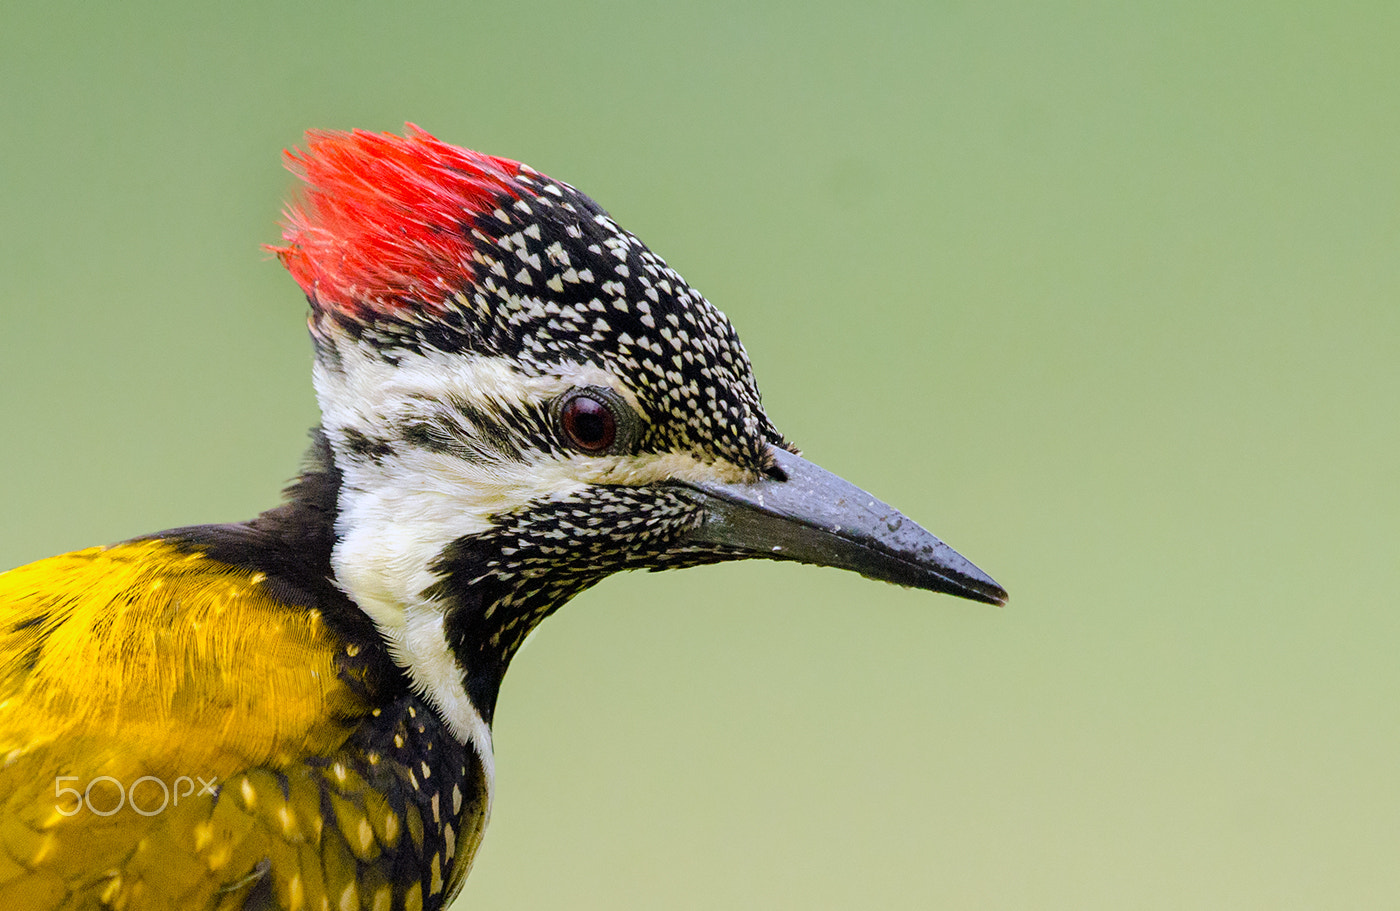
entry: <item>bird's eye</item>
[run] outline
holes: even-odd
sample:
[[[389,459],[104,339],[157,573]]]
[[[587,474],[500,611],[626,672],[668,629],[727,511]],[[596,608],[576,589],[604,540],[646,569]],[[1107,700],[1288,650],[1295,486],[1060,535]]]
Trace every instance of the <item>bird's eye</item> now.
[[[610,448],[617,438],[618,424],[617,417],[610,405],[599,396],[581,392],[573,395],[564,400],[559,410],[559,424],[568,443],[580,451],[592,454],[604,452]]]

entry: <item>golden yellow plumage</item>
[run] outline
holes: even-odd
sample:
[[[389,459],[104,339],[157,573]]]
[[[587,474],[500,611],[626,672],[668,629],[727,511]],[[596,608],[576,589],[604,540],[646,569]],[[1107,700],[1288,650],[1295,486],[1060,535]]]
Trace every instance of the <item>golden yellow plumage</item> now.
[[[378,860],[387,852],[422,852],[425,819],[412,802],[391,808],[375,769],[397,764],[347,743],[356,727],[380,713],[363,695],[370,669],[353,662],[355,648],[333,632],[316,609],[291,609],[268,590],[267,577],[155,539],[57,556],[0,575],[0,908],[240,908],[266,874],[278,906],[289,908],[356,908],[399,897],[402,907],[422,906],[423,884],[394,885]],[[436,859],[438,892],[458,848],[469,857],[479,833],[467,832]]]
[[[266,591],[264,575],[221,564],[197,553],[186,554],[161,541],[143,541],[55,557],[0,575],[0,604],[4,605],[8,631],[0,641],[0,754],[57,740],[83,739],[95,747],[121,751],[156,774],[174,775],[286,762],[305,753],[324,755],[348,733],[331,719],[366,710],[337,678],[334,657],[342,645],[328,631],[316,610],[290,612]],[[250,716],[266,721],[255,727],[236,723]]]

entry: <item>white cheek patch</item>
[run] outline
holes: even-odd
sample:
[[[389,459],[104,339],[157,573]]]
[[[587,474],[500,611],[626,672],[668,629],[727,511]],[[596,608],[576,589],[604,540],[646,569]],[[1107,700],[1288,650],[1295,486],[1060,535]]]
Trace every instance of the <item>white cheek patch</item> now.
[[[519,375],[503,359],[406,355],[398,365],[387,364],[359,343],[339,335],[333,339],[338,362],[334,368],[318,360],[314,378],[326,432],[336,453],[343,479],[336,527],[338,542],[331,557],[337,583],[377,625],[397,663],[406,669],[417,689],[436,706],[458,739],[472,744],[482,759],[489,785],[493,780],[494,761],[489,727],[464,690],[463,673],[445,638],[443,606],[423,594],[437,579],[432,568],[449,542],[489,529],[491,517],[516,507],[522,500],[567,491],[570,486],[557,484],[553,492],[501,460],[468,461],[419,447],[396,445],[376,459],[346,458],[348,430],[383,441],[394,440],[408,422],[423,415],[425,404],[455,398],[470,402],[535,400],[552,394],[551,386]]]

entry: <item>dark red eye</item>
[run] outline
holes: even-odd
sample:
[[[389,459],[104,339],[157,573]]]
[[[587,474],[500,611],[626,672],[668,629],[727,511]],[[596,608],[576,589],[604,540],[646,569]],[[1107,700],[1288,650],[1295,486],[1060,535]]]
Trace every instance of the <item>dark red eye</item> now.
[[[615,441],[617,434],[617,420],[611,409],[603,402],[588,395],[576,395],[565,403],[559,413],[564,435],[570,444],[585,453],[598,453],[607,450]]]

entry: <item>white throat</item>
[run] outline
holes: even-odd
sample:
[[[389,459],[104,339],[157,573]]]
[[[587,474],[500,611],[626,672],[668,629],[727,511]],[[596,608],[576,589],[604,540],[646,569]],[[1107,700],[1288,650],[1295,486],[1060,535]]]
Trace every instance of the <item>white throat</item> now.
[[[475,430],[452,402],[468,403],[488,413],[496,403],[546,402],[579,382],[614,386],[618,381],[597,369],[580,368],[566,376],[528,377],[518,372],[506,359],[441,353],[407,354],[391,365],[361,343],[340,334],[322,345],[334,344],[333,367],[318,359],[313,376],[323,415],[323,428],[335,453],[342,480],[332,562],[336,584],[374,621],[393,658],[408,674],[416,688],[439,711],[458,740],[472,744],[482,759],[490,794],[495,777],[490,727],[464,688],[465,671],[450,648],[444,631],[445,605],[424,593],[440,579],[432,570],[449,543],[491,528],[492,518],[536,499],[572,494],[585,485],[568,461],[529,465],[493,455],[489,448],[474,449],[475,458],[402,444],[405,427],[427,424],[470,443]],[[352,451],[351,435],[385,442],[387,447],[370,458]]]

